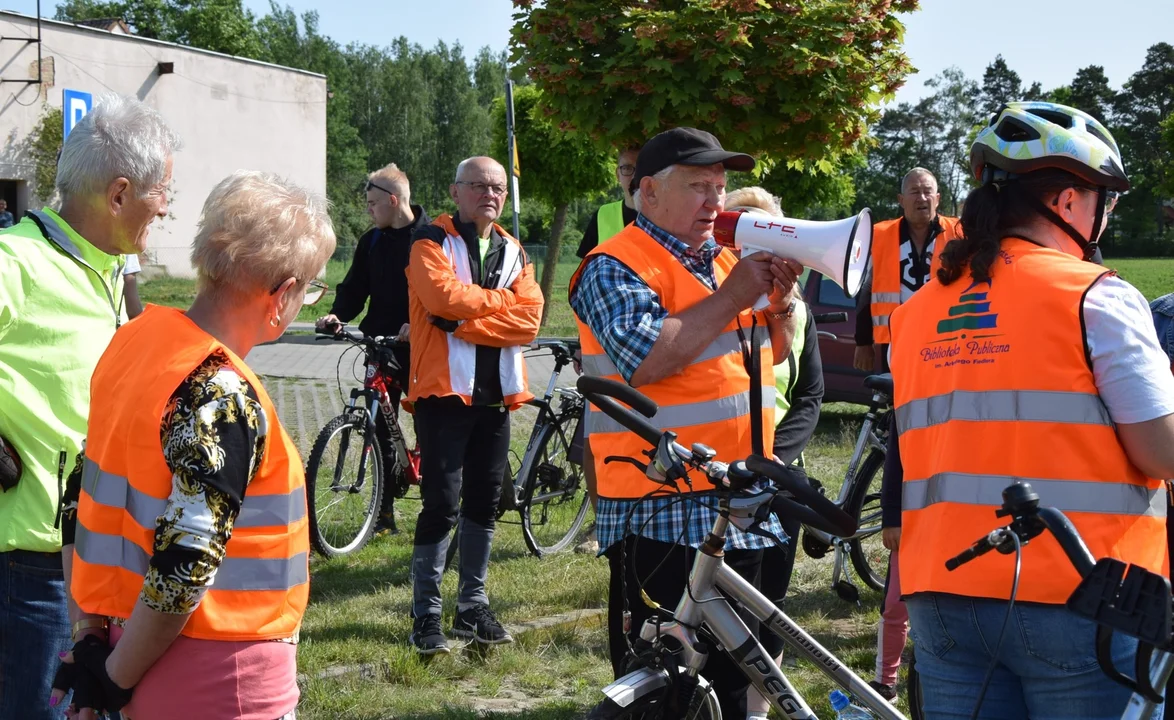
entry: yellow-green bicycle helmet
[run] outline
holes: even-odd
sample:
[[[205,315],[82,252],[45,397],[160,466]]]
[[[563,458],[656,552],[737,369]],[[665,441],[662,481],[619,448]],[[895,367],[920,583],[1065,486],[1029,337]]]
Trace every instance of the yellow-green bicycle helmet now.
[[[1099,199],[1093,239],[1085,238],[1041,202],[1035,203],[1042,214],[1066,232],[1084,248],[1088,259],[1095,253],[1097,232],[1104,218],[1106,199],[1130,189],[1118,146],[1108,130],[1092,116],[1072,107],[1048,102],[1013,102],[1002,106],[976,138],[970,151],[970,165],[976,179],[982,184],[1012,182],[1020,175],[1046,168],[1057,168],[1071,173],[1098,190]]]

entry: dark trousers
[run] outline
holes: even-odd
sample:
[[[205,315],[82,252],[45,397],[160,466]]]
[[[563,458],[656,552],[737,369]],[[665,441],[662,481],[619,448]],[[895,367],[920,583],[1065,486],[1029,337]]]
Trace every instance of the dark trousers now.
[[[62,717],[62,708],[52,709],[48,704],[52,680],[60,662],[57,654],[70,648],[71,628],[67,614],[61,554],[15,550],[0,553],[0,720],[45,720]]]
[[[790,538],[786,544],[769,548],[763,551],[759,585],[760,591],[782,610],[792,575],[800,538],[801,525],[796,519],[780,518],[784,530]],[[783,651],[783,641],[772,632],[764,628],[761,633],[760,642],[770,657],[775,658]]]
[[[627,609],[631,612],[631,642],[635,642],[645,621],[652,617],[653,612],[640,598],[641,585],[650,598],[669,610],[674,610],[682,594],[697,550],[688,547],[629,536],[623,541],[625,548]],[[721,706],[723,717],[739,718],[745,715],[745,689],[749,682],[731,659],[714,647],[710,647],[708,660],[701,674],[713,684]],[[628,643],[623,630],[624,590],[622,583],[620,542],[606,550],[611,570],[608,611],[609,649],[614,673],[617,678],[624,674]],[[724,562],[747,580],[756,582],[762,562],[762,551],[727,550]],[[739,614],[750,629],[756,633],[758,622],[752,615],[738,607]],[[663,565],[653,574],[654,569],[663,561]]]
[[[413,611],[415,616],[441,613],[440,587],[449,535],[457,521],[459,511],[461,526],[458,606],[488,602],[485,585],[490,549],[503,477],[507,466],[510,437],[509,413],[505,407],[467,406],[457,397],[419,399],[415,405],[416,427],[421,455],[421,485],[422,507],[415,530],[413,560],[414,586]]]

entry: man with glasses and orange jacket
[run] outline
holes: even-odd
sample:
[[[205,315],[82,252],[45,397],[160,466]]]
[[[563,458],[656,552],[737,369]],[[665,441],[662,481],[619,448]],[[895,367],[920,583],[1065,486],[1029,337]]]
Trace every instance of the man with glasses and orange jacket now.
[[[544,300],[521,244],[495,222],[503,210],[507,189],[505,169],[490,157],[473,157],[460,162],[450,194],[459,211],[454,215],[444,214],[415,233],[408,267],[412,366],[408,398],[413,405],[422,463],[422,510],[416,524],[413,559],[412,644],[422,656],[450,651],[440,620],[442,608],[440,588],[450,534],[459,519],[459,588],[452,634],[489,646],[513,641],[490,609],[486,588],[486,577],[502,480],[507,468],[510,439],[509,412],[531,399],[522,351],[538,334]]]
[[[358,328],[364,335],[408,338],[409,317],[406,272],[412,235],[431,221],[422,207],[410,204],[410,185],[406,174],[393,163],[371,173],[366,184],[367,211],[375,226],[362,236],[356,246],[351,266],[344,279],[337,287],[333,304],[328,314],[317,320],[316,327],[322,331],[352,320],[368,308]],[[385,471],[383,500],[376,529],[377,533],[397,534],[394,512],[393,472]],[[384,456],[384,468],[393,468],[395,460],[388,428],[381,414],[376,414],[376,430]],[[408,351],[395,350],[395,358],[402,369],[405,386],[410,360]],[[392,403],[398,407],[401,391],[389,387]]]

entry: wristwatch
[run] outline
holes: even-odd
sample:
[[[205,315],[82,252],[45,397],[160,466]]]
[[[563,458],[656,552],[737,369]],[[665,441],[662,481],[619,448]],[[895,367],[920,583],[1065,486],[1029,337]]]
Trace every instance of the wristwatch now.
[[[797,306],[798,300],[793,298],[786,311],[781,313],[767,312],[768,317],[777,320],[783,320],[792,317]]]

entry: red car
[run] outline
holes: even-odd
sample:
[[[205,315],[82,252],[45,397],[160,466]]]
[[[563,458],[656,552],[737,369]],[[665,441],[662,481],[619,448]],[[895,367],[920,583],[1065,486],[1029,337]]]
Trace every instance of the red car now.
[[[863,386],[863,378],[870,374],[854,369],[856,305],[855,299],[846,297],[844,291],[830,279],[815,271],[808,270],[804,282],[804,298],[814,314],[846,312],[847,320],[840,322],[819,324],[818,329],[835,337],[820,335],[819,344],[825,383],[824,402],[849,402],[867,405],[871,400],[872,392]]]

